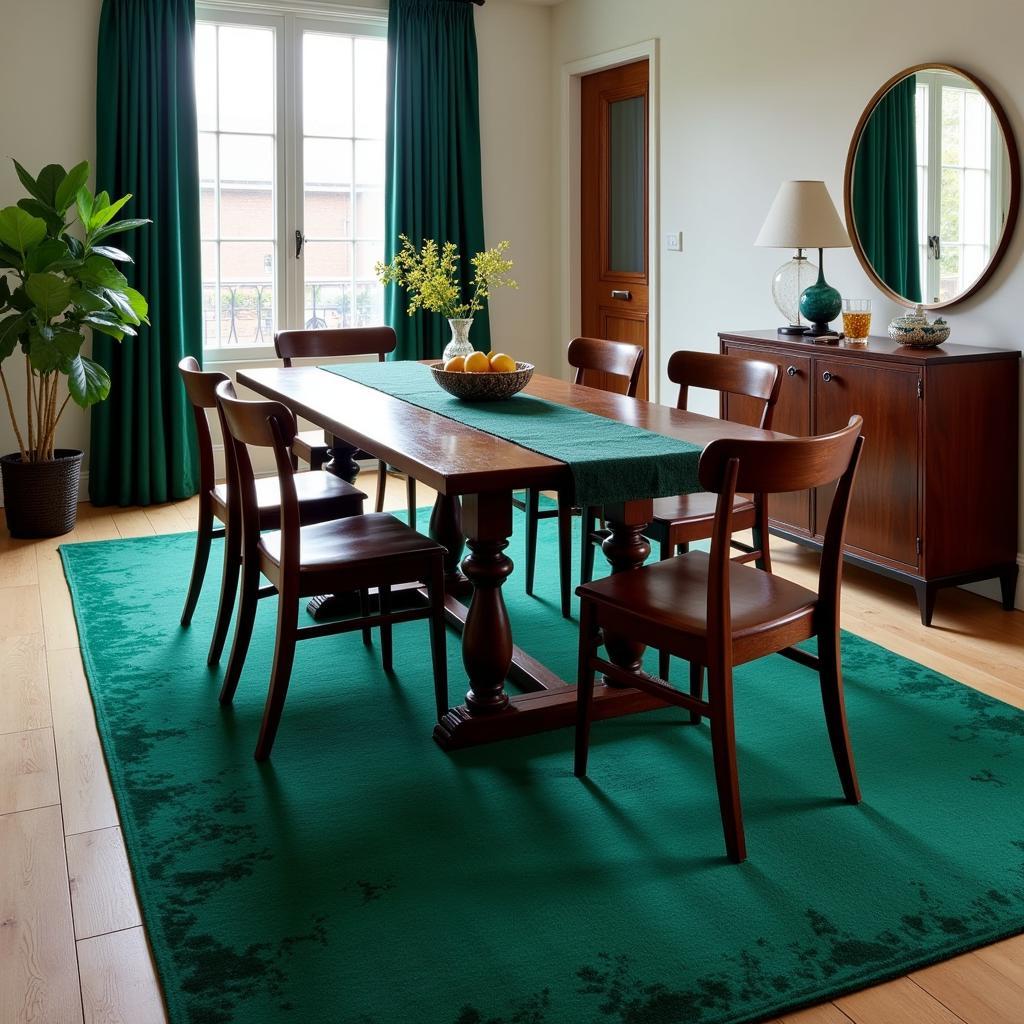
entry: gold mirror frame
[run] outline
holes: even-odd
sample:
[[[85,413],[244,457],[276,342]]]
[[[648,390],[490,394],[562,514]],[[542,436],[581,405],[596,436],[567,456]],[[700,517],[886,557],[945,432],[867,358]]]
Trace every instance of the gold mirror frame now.
[[[978,291],[990,278],[1002,260],[1011,240],[1019,211],[1020,191],[1020,161],[1015,137],[1004,109],[988,87],[975,76],[959,66],[943,63],[930,62],[912,66],[897,73],[879,88],[866,107],[857,124],[849,147],[844,176],[844,204],[847,229],[854,250],[861,265],[875,286],[894,301],[903,306],[914,307],[918,305],[897,293],[881,279],[865,254],[858,235],[852,207],[853,172],[856,154],[865,125],[877,105],[892,87],[910,75],[931,70],[946,71],[963,77],[975,86],[989,104],[1003,133],[1010,173],[1010,191],[1006,220],[999,240],[985,269],[971,285],[955,297],[944,302],[922,304],[924,309],[942,309],[963,301]]]

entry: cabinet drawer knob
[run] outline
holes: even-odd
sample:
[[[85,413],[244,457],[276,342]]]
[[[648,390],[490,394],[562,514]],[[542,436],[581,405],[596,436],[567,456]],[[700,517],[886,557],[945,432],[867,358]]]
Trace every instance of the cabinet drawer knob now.
[[[833,379],[832,372],[825,370],[822,375],[822,380],[827,383]]]
[[[793,364],[787,367],[786,373],[791,377],[795,377],[797,373],[797,369]]]

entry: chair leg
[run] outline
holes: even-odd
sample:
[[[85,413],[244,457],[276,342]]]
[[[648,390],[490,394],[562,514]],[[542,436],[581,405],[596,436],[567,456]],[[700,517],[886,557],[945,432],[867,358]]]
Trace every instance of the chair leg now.
[[[386,463],[382,460],[378,460],[378,473],[376,494],[375,507],[375,512],[380,513],[383,509],[387,480]]]
[[[222,654],[236,598],[241,564],[240,547],[235,535],[229,526],[224,538],[224,553],[220,594],[214,629],[208,654],[207,665],[212,666],[218,663]]]
[[[860,803],[861,797],[848,730],[843,693],[839,639],[831,633],[822,633],[818,637],[819,655],[819,674],[823,705],[831,747],[846,799],[850,804]]]
[[[416,529],[417,522],[416,511],[417,506],[416,485],[416,481],[412,476],[406,478],[407,508],[408,523],[411,528]]]
[[[584,597],[581,601],[577,685],[577,716],[575,738],[574,775],[579,778],[586,777],[589,748],[589,739],[595,678],[595,670],[593,665],[594,643],[596,635],[594,610],[592,604]]]
[[[370,614],[369,592],[364,588],[359,590],[359,595],[360,617],[366,619]],[[366,625],[362,627],[362,638],[365,646],[371,646],[372,642],[372,631],[370,626]]]
[[[254,755],[257,761],[264,761],[269,757],[274,743],[287,693],[293,664],[297,635],[298,594],[296,588],[284,586],[279,594],[277,631],[273,664],[264,714]]]
[[[558,546],[561,613],[563,618],[570,619],[571,611],[572,571],[572,555],[571,551],[572,537],[572,507],[570,502],[559,495],[558,502]]]
[[[201,506],[197,528],[197,537],[192,572],[184,606],[180,621],[183,627],[189,627],[200,595],[208,563],[211,546],[214,516],[210,508]]]
[[[220,704],[225,705],[231,703],[241,675],[251,638],[258,602],[259,580],[260,576],[256,563],[256,556],[254,552],[251,557],[243,560],[234,638],[219,698]]]
[[[703,700],[704,678],[704,666],[691,660],[689,669],[690,683],[690,695],[698,700]],[[696,712],[690,711],[690,723],[695,725],[700,724],[703,720],[703,716]]]
[[[592,508],[588,507],[582,510],[581,559],[581,583],[585,584],[591,582],[593,578],[595,555],[597,544],[591,537],[596,527],[595,518],[592,513]]]
[[[380,627],[382,664],[384,671],[390,673],[393,666],[393,653],[392,622],[382,620]],[[382,585],[378,588],[379,609],[381,616],[385,618],[390,615],[392,610],[391,591],[390,586]]]
[[[429,622],[430,638],[437,718],[439,721],[449,708],[445,619],[444,614],[445,601],[443,561],[438,560],[431,574],[428,594],[431,611]]]
[[[532,596],[534,589],[538,521],[539,515],[539,491],[534,488],[528,488],[525,496],[526,530],[526,553],[525,590],[526,594]]]
[[[659,678],[665,681],[669,681],[670,661],[670,654],[665,651],[659,651],[659,665],[658,674]]]
[[[675,552],[675,546],[671,543],[667,530],[662,536],[659,543],[659,560],[664,561],[674,556]]]
[[[732,694],[732,673],[731,666],[709,666],[709,690],[712,707],[711,718],[712,747],[717,789],[728,857],[732,862],[739,863],[747,859],[738,781]]]

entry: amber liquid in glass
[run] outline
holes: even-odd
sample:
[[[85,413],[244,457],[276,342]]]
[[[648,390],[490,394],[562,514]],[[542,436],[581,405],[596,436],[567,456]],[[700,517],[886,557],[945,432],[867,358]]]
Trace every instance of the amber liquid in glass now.
[[[859,340],[869,336],[872,312],[849,312],[843,311],[843,332],[848,339]]]

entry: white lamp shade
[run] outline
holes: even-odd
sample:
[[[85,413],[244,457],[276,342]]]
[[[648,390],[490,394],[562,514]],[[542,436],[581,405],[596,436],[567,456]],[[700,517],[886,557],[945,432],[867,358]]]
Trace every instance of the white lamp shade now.
[[[823,248],[846,247],[850,245],[849,237],[823,181],[801,181],[785,181],[780,187],[754,245],[779,248]]]

